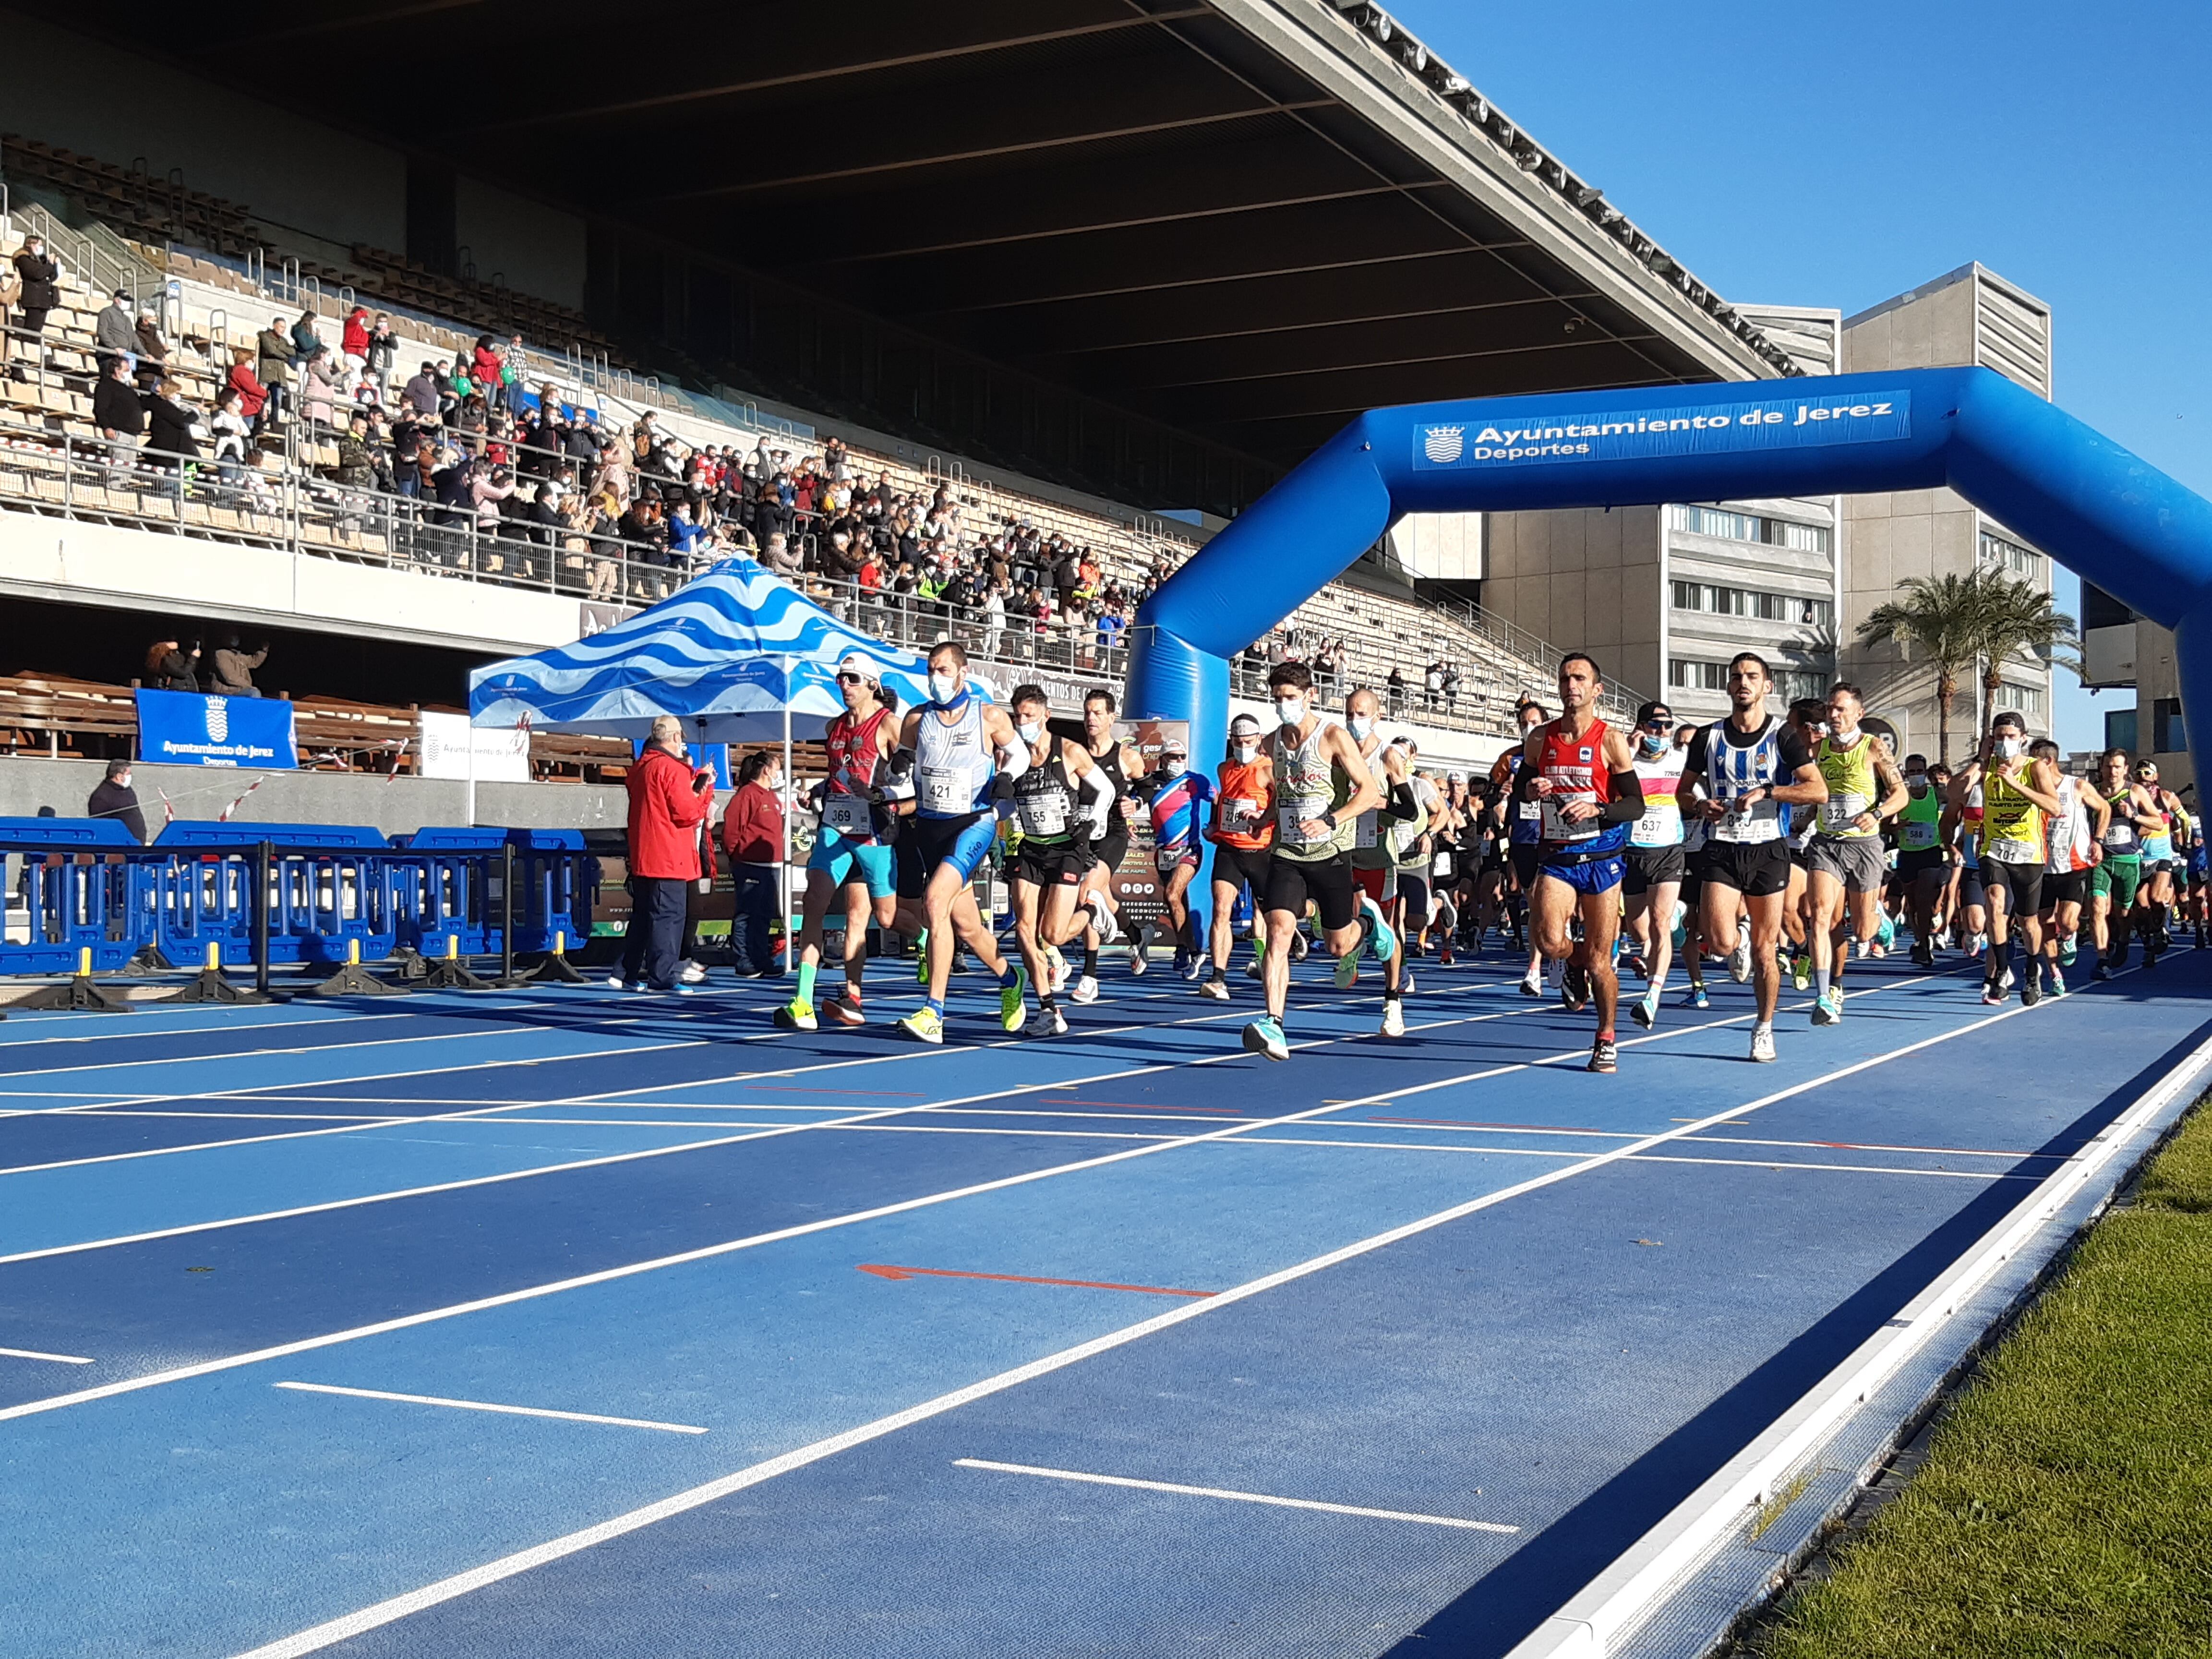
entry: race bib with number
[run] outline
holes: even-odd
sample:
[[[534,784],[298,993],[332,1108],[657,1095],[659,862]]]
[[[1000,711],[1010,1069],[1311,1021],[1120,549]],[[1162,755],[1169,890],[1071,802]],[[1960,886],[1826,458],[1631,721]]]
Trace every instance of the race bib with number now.
[[[1250,799],[1224,797],[1221,803],[1221,827],[1225,831],[1232,833],[1249,833],[1258,827],[1259,803]]]
[[[1672,846],[1682,839],[1682,822],[1679,803],[1670,795],[1654,801],[1647,798],[1646,811],[1636,823],[1631,837],[1632,844],[1647,847]]]
[[[917,799],[919,811],[934,816],[958,816],[974,811],[974,787],[971,778],[964,772],[924,770],[917,773]]]
[[[1452,853],[1446,851],[1435,854],[1431,861],[1431,874],[1438,878],[1449,877],[1453,872],[1455,860]]]
[[[864,798],[841,791],[832,790],[824,798],[822,817],[823,825],[848,836],[868,834],[871,827],[868,803]]]
[[[1541,817],[1541,808],[1538,802],[1531,800],[1516,802],[1516,817],[1524,821],[1538,821]]]
[[[2112,821],[2104,840],[2105,846],[2109,849],[2116,851],[2131,851],[2137,844],[2137,830],[2133,822],[2115,817]]]
[[[2005,864],[2042,864],[2047,855],[2045,848],[2023,842],[2008,838],[1998,838],[1989,841],[1982,850],[1982,857]]]
[[[1317,794],[1290,798],[1279,802],[1279,833],[1287,841],[1297,846],[1318,845],[1319,842],[1307,837],[1302,826],[1308,821],[1320,819],[1331,807],[1331,797]]]
[[[1370,849],[1377,843],[1377,823],[1379,809],[1370,809],[1359,814],[1356,821],[1353,846],[1357,849]]]
[[[1846,792],[1841,794],[1832,794],[1820,806],[1820,820],[1822,830],[1832,835],[1853,829],[1855,818],[1867,811],[1869,802],[1865,796],[1854,792]]]
[[[1163,872],[1170,872],[1185,861],[1187,849],[1180,846],[1155,847],[1154,854],[1156,867]]]
[[[1567,794],[1547,794],[1540,801],[1544,840],[1550,843],[1565,843],[1595,839],[1601,833],[1602,823],[1596,815],[1578,823],[1567,820],[1563,815],[1563,807],[1576,802],[1596,803],[1595,792],[1579,792]]]
[[[1937,844],[1938,826],[1935,822],[1907,820],[1901,827],[1899,839],[1900,849],[1906,852],[1917,852],[1932,849]]]
[[[1042,837],[1060,836],[1066,830],[1070,817],[1068,798],[1065,790],[1050,790],[1020,797],[1019,813],[1024,831],[1026,835]]]
[[[1712,823],[1709,833],[1712,840],[1732,844],[1762,844],[1780,838],[1784,833],[1780,821],[1778,804],[1769,796],[1747,805],[1732,803],[1726,815]]]

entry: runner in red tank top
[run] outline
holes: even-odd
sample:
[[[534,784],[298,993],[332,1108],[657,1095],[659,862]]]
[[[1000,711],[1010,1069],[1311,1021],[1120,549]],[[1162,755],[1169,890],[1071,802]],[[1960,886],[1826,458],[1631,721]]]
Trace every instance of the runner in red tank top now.
[[[1541,812],[1537,876],[1529,898],[1535,944],[1547,958],[1566,961],[1561,998],[1570,1011],[1578,1011],[1595,995],[1599,1026],[1588,1069],[1609,1073],[1618,1067],[1614,1025],[1619,988],[1612,958],[1620,921],[1624,848],[1631,826],[1644,811],[1643,791],[1626,742],[1596,715],[1602,681],[1595,661],[1577,652],[1562,659],[1558,678],[1565,714],[1528,733],[1516,783],[1517,793],[1539,804]],[[1584,935],[1579,944],[1571,938],[1571,925],[1578,914]]]

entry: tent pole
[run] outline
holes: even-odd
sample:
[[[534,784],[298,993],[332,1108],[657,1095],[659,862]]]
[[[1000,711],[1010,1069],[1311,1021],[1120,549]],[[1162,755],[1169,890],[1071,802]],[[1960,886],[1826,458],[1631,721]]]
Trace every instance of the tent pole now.
[[[466,751],[464,819],[466,826],[474,827],[477,822],[476,759],[472,711],[465,732]]]
[[[793,808],[793,750],[790,702],[793,659],[786,658],[783,709],[783,777],[781,847],[781,868],[779,872],[781,904],[785,922],[784,939],[785,973],[794,974],[797,967],[794,943],[795,926],[790,867],[790,818]]]

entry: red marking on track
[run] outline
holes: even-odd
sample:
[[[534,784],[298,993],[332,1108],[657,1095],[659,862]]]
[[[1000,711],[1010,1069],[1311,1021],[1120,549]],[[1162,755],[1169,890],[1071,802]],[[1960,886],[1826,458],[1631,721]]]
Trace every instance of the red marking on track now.
[[[1619,1132],[1601,1131],[1553,1125],[1536,1126],[1470,1121],[1444,1120],[1424,1117],[1370,1115],[1366,1121],[1379,1122],[1474,1127],[1489,1129],[1559,1133],[1571,1134],[1618,1135]]]
[[[1237,1115],[1246,1115],[1234,1109],[1176,1106],[1152,1103],[1131,1103],[1092,1101],[1070,1097],[1041,1097],[1041,1103],[1113,1108],[1155,1112],[1182,1112]]]
[[[856,1265],[857,1271],[895,1281],[917,1276],[928,1276],[1135,1292],[1190,1298],[1206,1298],[1217,1294],[1212,1291],[1066,1279],[864,1263]]]

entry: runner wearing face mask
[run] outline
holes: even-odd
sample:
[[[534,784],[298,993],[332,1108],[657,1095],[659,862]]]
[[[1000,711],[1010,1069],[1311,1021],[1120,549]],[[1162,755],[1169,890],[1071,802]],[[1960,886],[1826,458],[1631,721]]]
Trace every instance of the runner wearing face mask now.
[[[1262,750],[1260,721],[1252,715],[1240,714],[1231,724],[1227,753],[1219,765],[1210,837],[1215,847],[1212,885],[1211,974],[1200,988],[1203,994],[1218,1000],[1231,1000],[1226,972],[1232,945],[1232,917],[1240,892],[1249,889],[1261,927],[1255,943],[1256,959],[1264,957],[1264,904],[1272,848],[1276,831],[1273,761]]]
[[[2100,757],[2096,788],[2106,803],[2109,814],[2101,840],[2101,855],[2091,874],[2089,897],[2093,936],[2100,958],[2092,977],[2107,981],[2124,964],[2142,873],[2142,820],[2152,809],[2146,793],[2132,777],[2129,754],[2123,749],[2111,749]]]
[[[2060,772],[2057,790],[2062,811],[2052,817],[2041,901],[2042,969],[2050,994],[2064,995],[2069,989],[2063,971],[2077,959],[2076,939],[2092,870],[2099,860],[2112,811],[2091,782]],[[2031,744],[2031,756],[2057,766],[2060,753],[2057,743],[2045,738]]]
[[[1030,750],[1020,742],[1006,712],[984,702],[967,684],[965,652],[949,640],[934,647],[928,657],[930,701],[905,717],[900,749],[914,756],[913,799],[902,804],[914,817],[908,831],[915,839],[926,878],[923,902],[927,927],[927,999],[921,1010],[897,1023],[906,1034],[926,1042],[942,1042],[945,1000],[951,967],[955,928],[987,967],[997,962],[1002,1028],[1010,1033],[1022,1028],[1026,975],[1022,966],[1004,963],[987,927],[981,927],[969,884],[996,840],[995,802],[1011,798],[1015,783],[1030,765]]]
[[[1816,999],[1810,1022],[1818,1027],[1839,1023],[1844,1005],[1842,981],[1851,939],[1865,948],[1880,933],[1882,893],[1888,874],[1881,824],[1908,805],[1909,792],[1881,738],[1861,730],[1864,706],[1856,686],[1840,682],[1832,688],[1826,707],[1826,733],[1813,747],[1813,757],[1827,787],[1827,798],[1812,814],[1815,828],[1807,852],[1812,925],[1810,932]]]
[[[1273,1060],[1287,1060],[1289,1049],[1282,1023],[1287,994],[1291,939],[1310,902],[1316,905],[1326,945],[1338,956],[1340,975],[1363,940],[1360,925],[1364,910],[1374,928],[1378,953],[1394,960],[1397,950],[1386,921],[1355,885],[1349,856],[1358,813],[1380,805],[1384,799],[1346,728],[1321,720],[1316,708],[1310,672],[1304,664],[1288,660],[1271,669],[1268,685],[1279,727],[1267,740],[1276,794],[1277,831],[1263,902],[1268,936],[1264,969],[1267,1012],[1243,1030],[1243,1046]],[[1384,1032],[1394,1036],[1404,1029],[1395,973],[1385,990]]]
[[[1353,831],[1350,859],[1354,878],[1365,898],[1386,918],[1395,909],[1398,889],[1396,864],[1380,827],[1380,808],[1360,813]],[[1374,690],[1359,687],[1348,694],[1345,702],[1346,725],[1371,774],[1379,774],[1383,742],[1377,726],[1381,704]],[[1348,965],[1340,961],[1338,983],[1347,988],[1357,983],[1359,951],[1355,951]],[[1386,961],[1386,975],[1394,983],[1402,976],[1404,942],[1402,934],[1393,931],[1400,957],[1395,965]]]
[[[1089,1003],[1097,997],[1097,951],[1118,938],[1117,907],[1111,892],[1111,880],[1128,850],[1127,811],[1138,802],[1133,786],[1144,769],[1136,750],[1114,733],[1118,705],[1113,692],[1099,686],[1086,693],[1084,708],[1085,751],[1109,781],[1114,793],[1104,833],[1094,845],[1080,902],[1086,913],[1081,972],[1071,994],[1074,1002]],[[1146,963],[1141,943],[1133,940],[1129,950],[1132,973],[1142,975]]]
[[[1186,893],[1200,869],[1203,853],[1200,833],[1212,802],[1211,781],[1202,773],[1190,769],[1187,744],[1184,738],[1171,737],[1164,740],[1152,780],[1149,805],[1154,836],[1154,858],[1175,935],[1175,970],[1188,981],[1198,978],[1206,952],[1194,929]]]
[[[1643,788],[1644,811],[1630,832],[1623,888],[1626,923],[1647,982],[1644,994],[1631,1007],[1632,1018],[1646,1029],[1653,1028],[1672,960],[1674,914],[1686,870],[1682,816],[1676,799],[1686,755],[1672,743],[1673,716],[1664,702],[1646,702],[1639,711],[1632,763]]]
[[[1907,798],[1896,819],[1898,854],[1895,878],[1903,892],[1914,938],[1911,960],[1923,967],[1933,967],[1941,899],[1949,874],[1948,854],[1942,843],[1942,790],[1931,776],[1924,755],[1906,756],[1903,780]]]
[[[1017,939],[1026,970],[1037,989],[1039,1007],[1023,1030],[1031,1038],[1064,1034],[1068,1025],[1057,1001],[1056,948],[1073,939],[1082,925],[1076,901],[1090,862],[1089,843],[1103,830],[1111,800],[1111,784],[1079,745],[1048,732],[1048,699],[1041,687],[1025,684],[1012,693],[1016,739],[1027,751],[1028,765],[1012,782],[1012,807],[1021,836],[1012,872]]]
[[[1989,966],[1982,1001],[1994,1006],[2005,1001],[2005,975],[2012,971],[2013,941],[2016,933],[2027,945],[2017,981],[2024,1006],[2034,1006],[2041,998],[2040,975],[2035,968],[2040,948],[2040,890],[2049,850],[2047,819],[2062,810],[2056,764],[2028,755],[2025,722],[2017,714],[2003,713],[1994,717],[1978,757],[1963,770],[1959,782],[1981,790],[1982,819],[1977,851],[1990,927]]]

